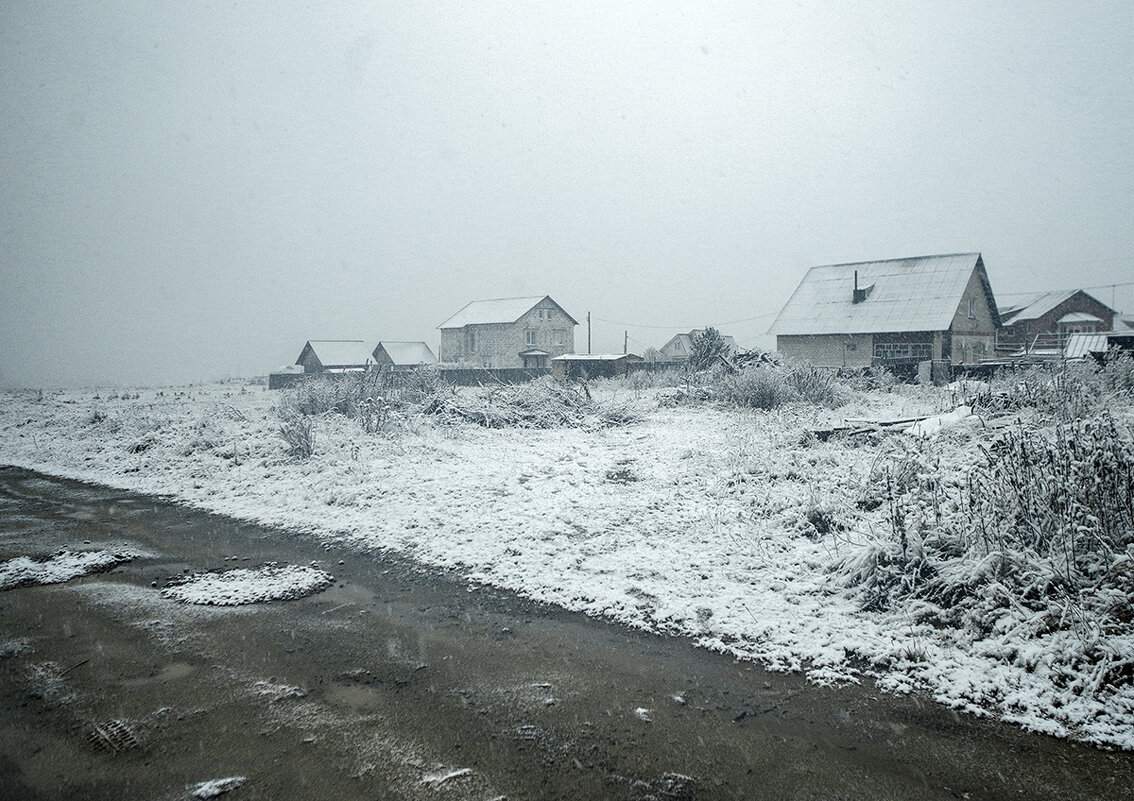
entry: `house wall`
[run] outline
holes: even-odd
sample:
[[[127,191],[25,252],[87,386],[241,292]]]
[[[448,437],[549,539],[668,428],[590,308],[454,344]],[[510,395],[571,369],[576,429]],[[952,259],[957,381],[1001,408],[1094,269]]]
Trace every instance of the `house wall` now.
[[[778,353],[787,360],[808,362],[816,366],[829,367],[866,367],[872,365],[873,355],[873,337],[867,333],[854,335],[781,335],[776,338]]]
[[[690,357],[689,349],[691,345],[687,337],[678,336],[673,338],[663,346],[659,351],[661,358],[671,361],[687,361]]]
[[[994,355],[997,328],[984,286],[975,269],[970,277],[954,315],[943,352],[938,358],[947,359],[953,364],[965,363],[970,364],[979,362],[983,358],[990,358]],[[970,317],[970,300],[972,312]]]
[[[552,357],[574,352],[574,323],[551,302],[543,301],[535,306],[515,323],[475,324],[453,329],[441,329],[440,361],[450,364],[497,369],[525,367],[520,353],[534,348],[545,351]],[[469,350],[469,331],[475,332],[475,347]],[[534,344],[528,342],[527,331],[534,331]],[[562,344],[556,344],[556,332],[561,334]]]

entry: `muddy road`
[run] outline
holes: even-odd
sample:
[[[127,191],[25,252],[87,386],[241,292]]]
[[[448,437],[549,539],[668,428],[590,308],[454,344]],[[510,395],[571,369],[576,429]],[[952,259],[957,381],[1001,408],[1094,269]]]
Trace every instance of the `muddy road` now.
[[[131,549],[143,555],[112,570],[52,585],[20,586],[0,593],[0,799],[171,799],[205,797],[223,787],[201,783],[235,777],[224,799],[745,799],[1134,799],[1134,755],[1064,742],[951,712],[923,699],[879,695],[870,685],[828,690],[697,649],[684,640],[647,635],[526,601],[506,592],[469,586],[459,575],[424,572],[403,560],[322,545],[309,536],[244,525],[149,498],[0,468],[0,559],[47,556],[61,549]],[[160,596],[172,576],[266,563],[317,564],[336,576],[332,587],[300,599],[226,608],[181,604]]]

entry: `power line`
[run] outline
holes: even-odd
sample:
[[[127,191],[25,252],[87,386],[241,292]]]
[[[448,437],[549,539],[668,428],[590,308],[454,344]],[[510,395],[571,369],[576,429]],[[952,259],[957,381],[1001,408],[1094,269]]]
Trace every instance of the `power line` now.
[[[1101,289],[1134,286],[1134,282],[1116,282],[1111,283],[1082,287],[1076,287],[1075,289],[1089,290],[1090,289]],[[1072,290],[1048,290],[1045,292],[1027,291],[1021,292],[1002,292],[997,294],[1001,296],[1016,296],[1046,294],[1047,292],[1070,291]]]
[[[662,330],[691,329],[699,326],[666,325],[664,326],[635,324],[610,320],[602,318],[593,317],[593,321],[603,322],[624,327]],[[778,311],[771,312],[743,319],[714,323],[709,326],[714,328],[762,319],[777,315]]]

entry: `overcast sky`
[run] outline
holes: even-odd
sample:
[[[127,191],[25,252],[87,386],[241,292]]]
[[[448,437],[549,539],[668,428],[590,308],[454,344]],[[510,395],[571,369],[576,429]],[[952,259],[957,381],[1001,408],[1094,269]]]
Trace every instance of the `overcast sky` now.
[[[160,384],[262,374],[296,359],[306,339],[425,340],[436,350],[438,324],[473,299],[549,294],[579,321],[576,349],[586,350],[585,314],[593,313],[594,351],[621,351],[624,330],[637,353],[693,326],[716,325],[744,345],[769,344],[761,335],[810,265],[980,250],[1001,304],[1014,292],[1134,282],[1134,2],[1069,2],[572,2],[173,3],[0,2],[0,387]],[[1095,290],[1099,299],[1134,313],[1134,286]]]

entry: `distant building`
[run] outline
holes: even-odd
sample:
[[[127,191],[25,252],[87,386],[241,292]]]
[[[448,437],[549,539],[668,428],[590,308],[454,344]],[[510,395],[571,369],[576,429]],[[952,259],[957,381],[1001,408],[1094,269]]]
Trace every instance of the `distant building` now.
[[[659,360],[670,361],[687,361],[690,357],[694,338],[703,333],[704,329],[694,329],[686,333],[678,333],[659,349]],[[722,339],[728,348],[729,354],[735,354],[737,350],[736,342],[732,336],[722,335]]]
[[[398,370],[412,369],[427,365],[435,365],[439,361],[425,342],[380,341],[372,353],[374,363],[377,367]]]
[[[997,346],[1001,351],[1059,351],[1070,335],[1081,334],[1095,335],[1114,330],[1122,322],[1116,318],[1115,311],[1084,291],[1073,289],[1013,297],[1014,302],[1001,308],[1002,329],[998,333]]]
[[[625,376],[629,369],[628,365],[644,361],[641,357],[635,354],[565,354],[551,359],[552,375],[557,378],[607,378]]]
[[[337,372],[367,370],[373,363],[373,355],[369,347],[362,340],[310,340],[305,345],[295,364],[303,366],[304,373]]]
[[[473,301],[440,325],[441,339],[439,358],[442,363],[466,367],[502,368],[547,368],[552,357],[574,352],[574,328],[578,323],[549,296]]]
[[[992,356],[1000,317],[980,253],[967,253],[820,266],[810,268],[768,332],[776,336],[777,349],[783,357],[831,367],[860,367],[926,360],[947,360],[953,363],[973,363]]]

